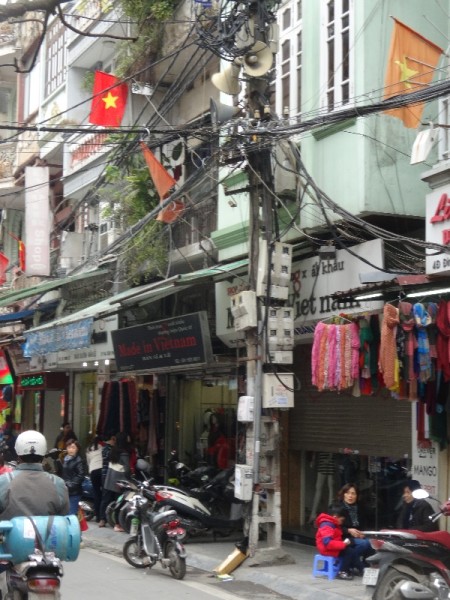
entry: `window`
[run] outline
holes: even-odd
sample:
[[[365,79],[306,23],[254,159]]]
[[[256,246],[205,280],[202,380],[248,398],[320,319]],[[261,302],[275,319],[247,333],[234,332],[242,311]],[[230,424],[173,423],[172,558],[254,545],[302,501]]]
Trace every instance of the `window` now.
[[[280,42],[279,51],[276,56],[277,63],[276,76],[276,112],[280,115],[295,116],[301,114],[301,86],[302,64],[302,0],[292,0],[280,9],[278,15],[278,20],[280,28]]]
[[[46,75],[45,94],[47,98],[52,93],[64,82],[65,74],[65,52],[64,33],[65,29],[63,25],[59,20],[55,20],[49,29],[47,40],[47,58]]]
[[[351,50],[351,0],[323,0],[323,32],[325,64],[322,69],[323,79],[322,89],[326,89],[324,104],[329,112],[347,106],[350,102],[352,92],[351,88],[352,84],[351,79],[353,57]]]

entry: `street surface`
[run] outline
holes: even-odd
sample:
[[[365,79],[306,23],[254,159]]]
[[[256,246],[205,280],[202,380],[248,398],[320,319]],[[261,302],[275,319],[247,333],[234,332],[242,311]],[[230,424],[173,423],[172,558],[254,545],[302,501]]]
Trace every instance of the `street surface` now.
[[[246,581],[220,581],[214,576],[196,569],[188,567],[185,579],[181,581],[173,579],[169,571],[158,564],[151,569],[135,569],[127,564],[123,558],[86,548],[81,550],[78,560],[73,563],[64,563],[64,576],[62,580],[62,600],[97,600],[104,598],[111,600],[141,600],[149,597],[167,600],[181,600],[185,599],[206,600],[214,599],[221,600],[253,599],[264,600],[282,600],[286,597],[264,587]]]

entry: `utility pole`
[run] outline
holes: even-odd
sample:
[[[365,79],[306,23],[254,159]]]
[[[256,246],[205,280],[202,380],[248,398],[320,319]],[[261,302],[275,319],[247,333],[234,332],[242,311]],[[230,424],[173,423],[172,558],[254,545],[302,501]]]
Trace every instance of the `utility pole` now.
[[[248,185],[245,189],[249,194],[249,288],[232,297],[231,304],[235,330],[245,332],[245,356],[240,359],[246,366],[246,396],[239,398],[238,419],[246,424],[246,449],[245,464],[236,464],[235,497],[249,503],[246,521],[249,554],[255,564],[293,561],[281,548],[281,517],[279,408],[287,408],[293,405],[292,384],[286,385],[287,374],[281,373],[274,366],[278,363],[292,363],[292,352],[279,353],[278,348],[292,350],[293,343],[293,326],[292,309],[276,306],[287,300],[290,274],[291,247],[278,241],[277,223],[271,159],[271,141],[258,135],[259,128],[271,119],[268,74],[272,69],[277,40],[275,17],[266,0],[256,0],[250,4],[248,13],[238,15],[245,24],[235,38],[235,47],[229,49],[234,61],[220,73],[212,75],[212,82],[221,91],[229,95],[239,94],[238,75],[242,67],[247,81],[246,100],[249,124],[242,150],[234,161],[245,159]],[[268,340],[267,330],[268,320],[275,329],[275,342]],[[268,537],[264,547],[259,547],[260,532],[263,527]],[[283,334],[290,327],[287,337],[292,346],[285,346]],[[264,363],[270,363],[271,373],[263,373]],[[268,416],[262,414],[264,408],[268,409]],[[265,508],[261,497],[265,494]]]

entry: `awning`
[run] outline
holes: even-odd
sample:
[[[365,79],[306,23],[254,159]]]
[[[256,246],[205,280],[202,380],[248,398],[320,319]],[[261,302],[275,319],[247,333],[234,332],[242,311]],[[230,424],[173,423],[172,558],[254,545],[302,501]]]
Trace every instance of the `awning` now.
[[[68,285],[72,283],[90,279],[94,277],[98,277],[106,274],[109,272],[104,269],[96,269],[98,270],[83,273],[76,275],[49,281],[18,291],[10,292],[0,296],[0,307],[4,307],[29,297],[41,295],[52,290]]]
[[[81,321],[87,318],[96,318],[116,313],[123,306],[130,306],[144,302],[155,302],[170,295],[178,292],[180,287],[187,287],[211,279],[217,281],[229,277],[230,272],[246,267],[248,263],[248,258],[228,264],[218,265],[210,268],[176,276],[160,281],[130,289],[71,314],[28,330],[24,333],[25,337],[29,334]]]

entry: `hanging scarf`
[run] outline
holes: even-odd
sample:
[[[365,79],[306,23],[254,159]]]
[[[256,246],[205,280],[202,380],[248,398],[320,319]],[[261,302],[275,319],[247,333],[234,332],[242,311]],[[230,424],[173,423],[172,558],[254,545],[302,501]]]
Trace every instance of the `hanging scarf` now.
[[[418,346],[419,378],[421,382],[425,382],[429,380],[431,376],[431,360],[430,356],[428,336],[426,328],[431,323],[431,319],[423,304],[417,303],[413,305],[414,320],[415,318]]]
[[[443,372],[444,381],[450,381],[450,324],[449,305],[445,300],[441,300],[439,304],[436,319],[436,324],[438,329],[438,333],[436,341],[437,359],[437,369]]]
[[[385,386],[390,389],[396,389],[398,382],[398,364],[396,344],[396,328],[399,323],[399,310],[391,304],[385,304],[383,313],[384,315],[381,331],[381,337],[379,357],[379,369],[383,376]]]
[[[357,528],[359,525],[358,512],[358,508],[356,504],[348,504],[344,501],[344,505],[347,510],[349,514],[350,519],[352,523],[352,526]]]

